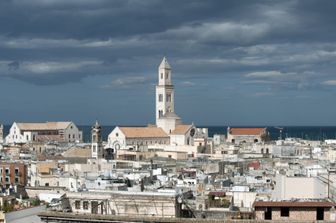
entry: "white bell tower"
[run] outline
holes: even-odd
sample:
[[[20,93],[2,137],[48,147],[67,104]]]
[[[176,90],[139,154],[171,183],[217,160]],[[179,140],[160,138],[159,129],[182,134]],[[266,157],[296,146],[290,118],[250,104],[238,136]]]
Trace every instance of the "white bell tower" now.
[[[158,126],[158,120],[161,118],[168,112],[174,113],[174,86],[172,85],[171,76],[171,68],[166,58],[164,57],[159,67],[158,72],[158,85],[156,85],[156,123]]]

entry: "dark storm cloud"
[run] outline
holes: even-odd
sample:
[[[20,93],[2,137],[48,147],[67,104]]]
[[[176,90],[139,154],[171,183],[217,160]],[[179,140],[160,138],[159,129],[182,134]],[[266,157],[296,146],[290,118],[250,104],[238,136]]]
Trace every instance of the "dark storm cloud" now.
[[[242,83],[251,83],[268,78],[247,76],[251,73],[262,72],[294,73],[299,74],[313,74],[279,81],[279,86],[286,85],[306,86],[310,82],[326,83],[335,79],[332,72],[336,55],[335,32],[330,31],[335,28],[335,17],[336,2],[327,0],[322,4],[318,1],[220,1],[178,1],[161,1],[151,0],[147,1],[123,0],[116,1],[102,0],[93,1],[39,0],[8,0],[0,2],[0,75],[36,84],[51,85],[72,82],[79,82],[85,78],[96,75],[104,75],[111,76],[111,83],[105,86],[115,85],[120,80],[126,81],[129,85],[142,80],[134,77],[156,72],[156,67],[162,55],[167,55],[175,66],[176,77],[179,81],[188,83],[190,77],[197,79],[218,78],[237,79]],[[267,86],[269,82],[262,82]]]

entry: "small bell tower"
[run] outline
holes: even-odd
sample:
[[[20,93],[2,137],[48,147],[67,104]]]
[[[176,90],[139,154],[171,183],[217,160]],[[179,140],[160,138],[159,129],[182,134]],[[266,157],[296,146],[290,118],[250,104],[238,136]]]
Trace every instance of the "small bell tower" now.
[[[98,159],[103,158],[103,148],[102,144],[101,127],[97,120],[96,123],[92,126],[91,133],[91,146],[92,158],[94,158]]]
[[[0,125],[0,143],[3,143],[4,141],[4,127],[1,123]]]

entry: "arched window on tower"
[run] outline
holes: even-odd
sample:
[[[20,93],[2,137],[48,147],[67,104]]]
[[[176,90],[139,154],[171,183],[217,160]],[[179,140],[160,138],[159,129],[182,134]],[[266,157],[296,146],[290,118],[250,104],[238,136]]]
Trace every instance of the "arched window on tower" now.
[[[161,73],[161,79],[163,79],[163,73]]]

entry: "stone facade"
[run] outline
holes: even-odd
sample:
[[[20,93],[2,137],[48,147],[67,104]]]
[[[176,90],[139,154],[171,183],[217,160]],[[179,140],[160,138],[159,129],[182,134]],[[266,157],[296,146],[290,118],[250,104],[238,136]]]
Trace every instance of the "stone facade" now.
[[[68,193],[66,195],[71,207],[72,212],[80,214],[99,214],[106,215],[129,216],[145,216],[168,217],[180,217],[181,208],[181,204],[177,202],[177,195],[174,193],[143,192],[115,191],[112,192]]]

